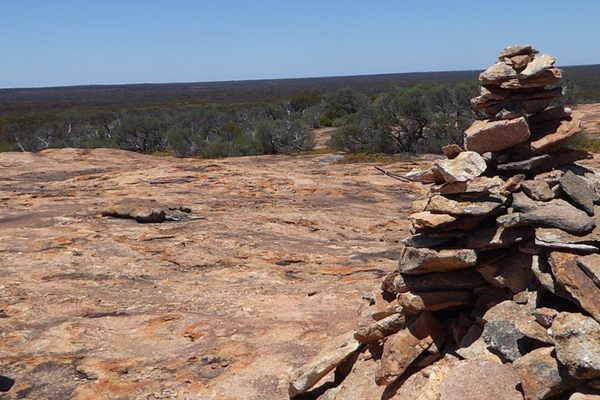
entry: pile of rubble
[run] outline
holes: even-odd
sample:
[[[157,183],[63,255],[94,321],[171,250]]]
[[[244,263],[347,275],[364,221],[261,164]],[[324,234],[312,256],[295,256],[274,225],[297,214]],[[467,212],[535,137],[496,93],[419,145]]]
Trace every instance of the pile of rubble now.
[[[412,234],[405,242],[398,269],[384,279],[381,290],[367,297],[369,303],[361,311],[363,321],[356,331],[342,337],[291,376],[289,390],[290,398],[459,400],[491,399],[600,399],[600,363],[600,207],[600,173],[574,162],[591,157],[587,152],[565,148],[565,141],[581,129],[568,108],[550,105],[562,95],[561,87],[546,88],[560,83],[562,71],[554,66],[555,59],[528,46],[514,46],[502,50],[498,62],[480,75],[481,95],[471,101],[480,118],[464,134],[465,151],[453,144],[444,148],[445,159],[436,161],[429,169],[410,172],[408,178],[431,184],[427,197],[413,203]]]

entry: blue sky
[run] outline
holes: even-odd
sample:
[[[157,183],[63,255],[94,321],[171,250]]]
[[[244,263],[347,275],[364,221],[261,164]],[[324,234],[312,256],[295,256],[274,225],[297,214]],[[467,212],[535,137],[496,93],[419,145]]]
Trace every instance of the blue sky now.
[[[368,74],[421,71],[481,69],[493,62],[499,50],[509,44],[528,43],[557,57],[560,65],[600,64],[600,0],[522,0],[518,1],[416,0],[407,1],[361,0],[98,0],[0,0],[0,88],[86,84],[207,81]]]

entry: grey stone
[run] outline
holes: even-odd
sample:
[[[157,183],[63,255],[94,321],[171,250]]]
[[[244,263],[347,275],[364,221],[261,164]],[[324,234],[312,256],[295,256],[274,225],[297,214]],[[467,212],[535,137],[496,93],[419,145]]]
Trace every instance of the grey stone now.
[[[537,156],[524,160],[505,163],[497,165],[497,171],[502,174],[507,173],[507,174],[522,173],[528,176],[533,176],[550,170],[554,168],[580,160],[591,158],[591,154],[585,151],[568,149],[563,149],[552,154],[545,154]]]
[[[590,215],[594,215],[594,200],[595,194],[593,189],[585,179],[576,175],[572,171],[568,171],[560,178],[559,183],[563,191],[573,202],[579,206]]]
[[[573,234],[584,235],[592,232],[596,225],[595,220],[582,211],[576,208],[564,200],[556,199],[546,202],[535,202],[522,193],[515,193],[513,196],[513,212],[497,218],[497,222],[504,227],[511,227],[524,225],[528,225],[538,227],[557,228]]]

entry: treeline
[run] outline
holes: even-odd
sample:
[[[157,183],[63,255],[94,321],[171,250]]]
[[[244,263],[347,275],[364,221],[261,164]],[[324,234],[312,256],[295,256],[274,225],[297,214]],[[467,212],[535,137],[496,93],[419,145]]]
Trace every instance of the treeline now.
[[[295,109],[293,103],[284,101],[251,107],[239,107],[207,105],[160,111],[152,110],[141,110],[110,112],[84,112],[76,110],[38,122],[28,120],[4,125],[0,133],[0,150],[38,151],[49,148],[75,147],[84,148],[109,147],[149,153],[171,150],[182,156],[199,156],[209,158],[232,156],[286,153],[308,150],[314,146],[310,123],[311,117],[309,108]]]
[[[324,94],[317,90],[301,91],[282,98],[236,104],[198,104],[184,102],[160,101],[127,107],[119,100],[111,107],[110,101],[90,106],[84,97],[74,103],[72,97],[63,108],[59,102],[38,111],[6,102],[0,106],[0,151],[37,151],[49,148],[74,147],[84,148],[109,147],[149,153],[153,152],[172,151],[181,156],[218,157],[302,152],[314,148],[313,128],[337,126],[328,144],[331,148],[348,152],[397,153],[439,152],[442,144],[453,143],[462,144],[462,134],[475,117],[468,101],[478,93],[477,81],[466,82],[426,82],[410,86],[391,86],[379,92],[365,92],[352,89],[342,89]],[[566,82],[568,101],[576,103],[582,91],[575,82]]]
[[[412,87],[398,87],[374,96],[367,96],[341,91],[332,96],[333,100],[328,101],[320,119],[321,123],[330,123],[340,127],[332,135],[329,144],[333,148],[349,152],[365,152],[388,153],[408,152],[412,153],[423,152],[439,152],[442,145],[450,143],[462,144],[462,133],[471,123],[475,117],[468,101],[477,94],[478,87],[476,83],[436,84],[425,83]]]

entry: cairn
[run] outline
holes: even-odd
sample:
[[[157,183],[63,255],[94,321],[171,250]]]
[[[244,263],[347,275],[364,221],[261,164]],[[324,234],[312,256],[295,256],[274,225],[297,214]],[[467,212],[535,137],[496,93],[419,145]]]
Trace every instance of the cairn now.
[[[569,107],[551,106],[563,95],[559,84],[563,72],[555,66],[555,59],[528,46],[512,46],[501,51],[498,62],[480,74],[481,94],[470,102],[480,118],[464,133],[464,150],[455,144],[443,148],[446,159],[435,161],[429,169],[411,171],[406,177],[431,185],[427,197],[414,202],[410,218],[412,235],[405,240],[398,269],[386,277],[380,290],[367,297],[369,302],[361,311],[363,321],[355,331],[339,338],[307,365],[294,372],[290,380],[289,396],[332,400],[367,399],[473,400],[478,399],[544,399],[559,395],[576,400],[600,393],[600,207],[600,173],[575,162],[592,157],[589,153],[564,147],[568,139],[581,130]]]

